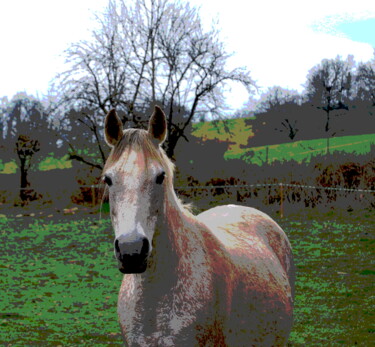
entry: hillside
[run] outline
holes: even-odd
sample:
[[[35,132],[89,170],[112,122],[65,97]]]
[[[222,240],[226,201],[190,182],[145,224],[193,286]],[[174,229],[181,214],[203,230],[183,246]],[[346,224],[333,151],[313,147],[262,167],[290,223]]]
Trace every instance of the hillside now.
[[[327,154],[327,139],[302,140],[302,141],[289,142],[273,145],[248,148],[247,145],[249,138],[254,136],[251,126],[246,124],[246,118],[239,118],[222,121],[200,122],[193,125],[193,130],[192,134],[195,138],[204,140],[218,140],[222,142],[227,142],[228,148],[224,155],[224,159],[241,159],[249,163],[260,165],[277,161],[285,161],[294,160],[300,163],[306,161],[310,161],[312,157]],[[330,153],[341,151],[346,153],[363,154],[369,153],[375,144],[375,134],[367,134],[363,135],[354,135],[330,138],[329,143],[329,149]],[[71,168],[72,164],[67,155],[61,158],[55,158],[53,153],[43,160],[36,166],[38,171],[47,171],[53,169],[62,169]],[[14,174],[18,168],[15,160],[3,163],[0,159],[0,174]]]
[[[299,163],[312,160],[311,158],[319,155],[323,155],[327,153],[327,139],[316,139],[314,140],[297,141],[292,143],[286,143],[274,145],[249,148],[245,148],[240,151],[236,152],[232,150],[228,150],[223,157],[226,159],[232,159],[236,158],[245,160],[247,162],[260,165],[267,162],[270,163],[274,161],[286,161],[293,160],[299,162]],[[374,133],[369,135],[365,135],[347,136],[332,138],[329,141],[329,153],[341,152],[357,154],[365,154],[371,151],[371,147],[375,145],[375,137]]]
[[[200,138],[204,140],[211,140],[216,139],[221,141],[228,142],[228,151],[233,155],[239,154],[243,152],[242,146],[246,146],[248,142],[248,138],[254,136],[251,126],[246,124],[246,120],[249,118],[239,118],[237,119],[232,119],[221,121],[201,122],[193,125],[193,130],[192,135],[195,137]]]
[[[226,131],[223,121],[198,123],[193,126],[192,136],[206,140],[212,140],[216,139],[221,141],[228,142],[228,149],[224,155],[224,159],[242,159],[249,163],[261,165],[266,162],[295,160],[300,163],[306,161],[310,161],[312,157],[319,155],[323,155],[327,153],[327,138],[289,142],[273,145],[247,148],[248,138],[254,136],[250,125],[246,125],[245,118],[226,120]],[[329,139],[329,152],[332,153],[339,151],[357,154],[365,154],[370,152],[372,146],[375,146],[375,134],[366,134],[364,135],[356,135],[336,137]]]

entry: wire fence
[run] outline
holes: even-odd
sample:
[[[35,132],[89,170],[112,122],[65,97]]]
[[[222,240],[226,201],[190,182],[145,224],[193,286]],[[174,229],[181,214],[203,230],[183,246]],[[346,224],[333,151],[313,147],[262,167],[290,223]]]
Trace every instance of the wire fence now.
[[[250,200],[253,203],[255,199],[263,201],[263,205],[271,205],[277,203],[279,207],[279,213],[280,217],[284,217],[284,208],[287,203],[296,204],[296,202],[300,202],[306,207],[310,206],[315,207],[321,204],[334,204],[336,201],[338,206],[346,208],[350,205],[355,205],[363,207],[375,207],[375,199],[365,198],[364,194],[375,194],[375,190],[369,189],[323,186],[306,185],[278,182],[280,183],[262,183],[239,185],[189,186],[174,187],[177,192],[193,190],[220,190],[221,195],[230,190],[234,190],[237,194],[236,200],[242,202]],[[315,195],[301,194],[304,189],[317,191]],[[240,194],[239,191],[244,191],[253,192],[253,194]],[[349,194],[357,195],[348,200]],[[263,196],[257,192],[263,191]]]
[[[254,188],[277,187],[291,187],[307,189],[320,190],[342,191],[349,192],[375,193],[375,190],[367,189],[348,188],[342,187],[321,186],[303,185],[287,183],[263,183],[259,184],[234,185],[221,185],[191,186],[175,186],[174,189],[178,191],[183,190],[195,190],[210,189],[208,190],[217,189],[239,189]],[[104,185],[95,184],[93,185],[81,185],[77,187],[79,188],[105,189]],[[38,189],[31,187],[25,188],[16,188],[17,191],[35,191]],[[9,189],[0,188],[0,191],[6,191]]]
[[[339,187],[314,186],[308,185],[302,185],[286,183],[271,183],[269,184],[260,184],[238,185],[234,185],[200,186],[189,186],[175,187],[176,190],[202,189],[215,189],[220,188],[229,189],[234,188],[238,189],[247,188],[254,188],[275,187],[294,187],[307,189],[324,190],[344,191],[349,192],[375,193],[375,190],[363,189],[358,189]]]
[[[375,207],[375,190],[357,187],[351,188],[336,186],[319,186],[278,182],[276,183],[262,183],[231,185],[195,185],[177,186],[174,188],[178,195],[191,199],[195,202],[201,203],[201,206],[208,207],[215,203],[233,202],[235,201],[254,205],[257,201],[263,205],[278,205],[280,216],[284,216],[284,208],[287,203],[294,204],[302,204],[306,207],[310,206],[315,207],[321,204],[331,204],[336,203],[340,208],[344,204],[351,204],[356,203],[358,206]],[[105,194],[105,184],[95,184],[93,185],[83,185],[77,186],[73,189],[62,186],[58,187],[53,191],[43,191],[32,187],[13,189],[13,196],[7,195],[8,189],[0,189],[0,202],[10,202],[14,199],[19,199],[22,191],[33,198],[29,200],[45,200],[53,203],[57,203],[65,193],[65,199],[59,202],[63,205],[70,202],[95,206],[102,201]],[[313,193],[308,193],[308,191],[316,191]]]

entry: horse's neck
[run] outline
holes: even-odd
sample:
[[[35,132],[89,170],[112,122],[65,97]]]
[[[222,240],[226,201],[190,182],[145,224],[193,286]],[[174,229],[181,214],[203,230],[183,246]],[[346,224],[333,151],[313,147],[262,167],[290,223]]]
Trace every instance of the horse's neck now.
[[[173,329],[179,326],[189,326],[199,319],[197,312],[202,312],[213,307],[216,295],[212,293],[213,268],[214,264],[207,256],[210,251],[208,246],[214,244],[207,244],[205,239],[210,239],[208,231],[195,217],[185,210],[173,192],[166,200],[164,218],[161,218],[153,240],[153,249],[148,267],[145,272],[132,278],[135,290],[127,290],[131,293],[135,293],[140,303],[139,307],[144,308],[143,314],[149,319],[155,314],[159,315],[159,321],[163,322],[163,316],[168,317],[166,330],[171,329],[169,322],[172,318],[176,324]],[[182,306],[184,314],[180,315]],[[130,286],[125,282],[124,286]]]
[[[198,267],[198,262],[201,261],[204,254],[204,243],[203,236],[200,232],[199,227],[197,227],[195,217],[185,210],[173,191],[167,193],[164,207],[165,215],[160,220],[156,232],[153,252],[151,266],[146,272],[149,272],[150,278],[160,280],[165,277],[169,277],[168,280],[172,286],[171,276],[177,282],[181,276],[186,276],[187,271],[191,274],[191,267]]]

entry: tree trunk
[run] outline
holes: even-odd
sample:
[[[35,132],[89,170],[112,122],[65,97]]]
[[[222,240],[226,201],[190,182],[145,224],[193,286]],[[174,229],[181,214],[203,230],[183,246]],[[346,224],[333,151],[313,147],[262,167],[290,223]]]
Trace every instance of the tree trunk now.
[[[330,117],[331,103],[331,97],[330,93],[331,91],[331,87],[327,87],[328,94],[327,99],[326,117],[326,121],[325,130],[328,134],[329,128]]]
[[[26,163],[27,158],[20,158],[20,176],[21,174],[20,181],[20,198],[22,202],[25,202],[27,200],[28,194],[27,190],[25,189],[29,186],[29,182],[27,177],[28,175],[28,171]]]
[[[175,148],[180,137],[176,134],[172,133],[168,136],[168,140],[166,143],[166,148],[165,150],[167,155],[170,159],[174,159],[174,154]]]
[[[20,161],[20,198],[22,204],[26,203],[28,199],[32,199],[35,198],[35,194],[31,196],[31,192],[32,191],[25,189],[29,187],[28,177],[28,171],[31,166],[31,159],[34,154],[40,150],[40,144],[38,140],[29,139],[31,138],[26,135],[19,135],[16,144],[16,152]]]
[[[326,152],[328,156],[329,154],[329,134],[328,132],[330,128],[329,127],[330,116],[330,112],[329,108],[326,112],[327,116],[325,128],[326,133],[327,137],[327,147]]]
[[[325,131],[328,132],[329,130],[330,115],[330,111],[328,109],[326,112],[326,120]]]

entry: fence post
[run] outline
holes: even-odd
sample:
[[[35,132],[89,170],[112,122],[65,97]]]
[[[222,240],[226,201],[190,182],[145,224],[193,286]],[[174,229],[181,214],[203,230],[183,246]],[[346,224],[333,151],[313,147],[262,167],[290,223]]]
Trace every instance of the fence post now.
[[[284,216],[284,212],[283,199],[284,201],[283,192],[283,184],[281,183],[279,183],[280,191],[280,217],[283,218]]]

